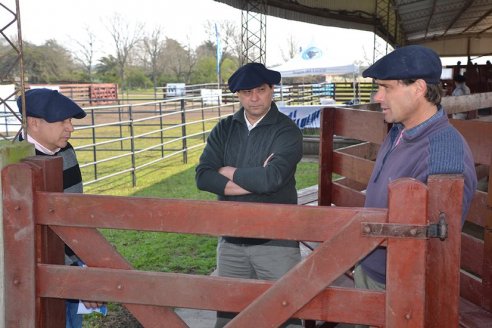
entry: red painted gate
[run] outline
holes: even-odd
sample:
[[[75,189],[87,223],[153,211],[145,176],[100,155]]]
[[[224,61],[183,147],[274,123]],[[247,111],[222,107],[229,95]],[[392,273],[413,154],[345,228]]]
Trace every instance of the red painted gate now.
[[[177,307],[240,312],[227,327],[277,327],[290,317],[336,322],[361,323],[382,327],[456,327],[458,323],[458,299],[460,218],[463,181],[459,176],[436,176],[431,178],[427,186],[410,179],[397,180],[390,185],[388,209],[259,204],[71,194],[61,193],[61,159],[35,157],[18,164],[7,166],[2,172],[3,209],[4,214],[6,327],[63,327],[63,299],[89,299],[123,303],[144,327],[187,327],[171,308]],[[322,243],[313,253],[276,282],[144,271],[135,270],[96,229],[106,228],[198,234],[313,241]],[[335,280],[381,243],[388,247],[388,280],[386,293],[329,286]],[[448,225],[449,237],[443,241],[424,237],[427,225],[437,223],[439,217],[444,217]],[[63,265],[63,249],[60,239],[74,250],[89,267],[81,268]]]

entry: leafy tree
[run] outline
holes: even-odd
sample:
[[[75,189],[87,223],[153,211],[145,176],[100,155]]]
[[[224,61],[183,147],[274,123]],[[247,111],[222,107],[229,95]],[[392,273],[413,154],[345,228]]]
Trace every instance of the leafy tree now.
[[[98,66],[96,64],[96,75],[98,80],[102,82],[113,83],[121,83],[120,77],[118,74],[118,64],[117,60],[114,56],[110,55],[109,56],[100,58]]]
[[[141,67],[129,67],[127,70],[127,81],[129,89],[144,88],[148,88],[152,87],[153,83],[152,82],[145,74]]]
[[[62,81],[69,82],[73,82],[73,72],[76,68],[71,55],[69,51],[62,46],[58,44],[56,40],[48,40],[42,46],[37,46],[25,41],[23,46],[24,52],[24,64],[26,76],[30,83],[57,83]]]
[[[216,61],[214,57],[208,56],[202,56],[197,62],[195,69],[193,72],[192,77],[191,84],[200,84],[209,83],[213,81],[217,81],[216,70]]]

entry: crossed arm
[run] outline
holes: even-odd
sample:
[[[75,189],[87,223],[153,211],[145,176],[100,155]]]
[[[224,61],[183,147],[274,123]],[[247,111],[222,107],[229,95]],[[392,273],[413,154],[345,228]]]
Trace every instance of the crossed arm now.
[[[233,196],[250,194],[251,192],[241,187],[235,183],[233,181],[234,172],[236,171],[236,167],[226,166],[224,167],[219,168],[218,173],[224,176],[229,180],[226,185],[224,190],[224,194],[229,196]],[[263,167],[265,167],[273,156],[273,152],[263,163]]]

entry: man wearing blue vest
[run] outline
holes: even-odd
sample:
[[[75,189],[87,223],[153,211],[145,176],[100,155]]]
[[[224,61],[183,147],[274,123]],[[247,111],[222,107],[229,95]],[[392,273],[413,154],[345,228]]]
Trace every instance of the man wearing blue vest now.
[[[432,50],[422,46],[413,45],[399,48],[379,60],[362,73],[364,77],[372,77],[378,86],[378,90],[374,97],[375,101],[380,104],[386,122],[393,124],[378,153],[375,165],[366,192],[365,207],[388,208],[388,184],[395,179],[406,177],[414,178],[426,184],[429,175],[444,174],[462,174],[464,178],[464,189],[462,213],[462,223],[464,221],[477,185],[477,179],[472,155],[468,145],[462,135],[449,123],[446,112],[441,105],[442,89],[440,82],[442,66],[439,56]],[[384,290],[386,285],[386,248],[378,247],[356,266],[354,274],[356,288]]]

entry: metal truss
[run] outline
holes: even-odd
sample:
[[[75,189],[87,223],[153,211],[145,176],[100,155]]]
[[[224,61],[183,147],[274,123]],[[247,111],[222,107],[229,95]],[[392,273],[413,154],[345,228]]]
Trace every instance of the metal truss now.
[[[241,50],[242,54],[240,60],[242,65],[249,62],[259,62],[265,64],[266,62],[266,17],[267,7],[266,0],[246,0],[243,5],[241,17],[241,23],[242,27],[241,36]]]
[[[6,52],[12,52],[15,54],[10,62],[3,61],[1,65],[5,65],[0,72],[0,84],[16,84],[15,90],[12,94],[0,96],[0,104],[5,110],[0,113],[6,120],[13,115],[22,123],[22,129],[26,128],[25,110],[20,118],[16,109],[12,109],[10,104],[15,99],[20,89],[22,98],[23,108],[25,108],[24,90],[25,86],[23,51],[19,4],[19,0],[14,1],[4,1],[0,3],[0,33],[1,35],[0,42],[8,44]],[[4,139],[11,139],[7,130],[6,135],[0,132],[0,137]],[[14,37],[9,37],[7,33],[14,35]],[[20,133],[21,129],[14,138]]]

